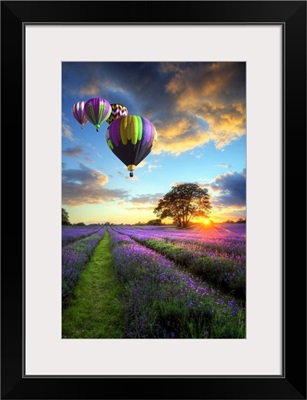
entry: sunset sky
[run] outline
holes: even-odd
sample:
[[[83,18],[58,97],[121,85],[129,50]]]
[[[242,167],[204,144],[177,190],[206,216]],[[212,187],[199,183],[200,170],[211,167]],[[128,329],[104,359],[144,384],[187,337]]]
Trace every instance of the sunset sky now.
[[[245,63],[239,62],[199,62],[169,62],[165,63],[151,62],[113,62],[91,63],[63,62],[62,67],[62,206],[68,211],[70,222],[99,223],[129,223],[146,222],[157,217],[153,212],[159,200],[174,184],[192,182],[208,189],[212,204],[210,219],[216,222],[246,217],[246,84]],[[158,133],[158,139],[153,150],[136,169],[131,179],[126,167],[109,149],[105,137],[108,125],[105,121],[97,134],[94,126],[88,121],[83,130],[70,111],[74,103],[88,100],[93,97],[101,97],[112,103],[120,103],[127,107],[130,115],[139,115],[151,120]]]

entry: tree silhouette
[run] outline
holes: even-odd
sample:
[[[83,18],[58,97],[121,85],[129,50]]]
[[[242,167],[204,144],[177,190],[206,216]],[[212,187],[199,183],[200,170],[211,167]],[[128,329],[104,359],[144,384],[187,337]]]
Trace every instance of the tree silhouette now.
[[[149,225],[158,226],[162,225],[162,223],[161,219],[152,219],[154,220],[150,220],[145,224]]]
[[[173,218],[173,220],[179,227],[184,228],[189,224],[191,217],[199,216],[207,218],[211,208],[210,200],[210,196],[207,189],[200,188],[197,184],[189,183],[184,183],[173,187],[163,198],[159,200],[158,206],[154,209],[154,213],[160,218],[163,219],[169,217]]]
[[[63,208],[62,209],[62,225],[71,225],[70,221],[69,220],[69,215],[67,211]]]

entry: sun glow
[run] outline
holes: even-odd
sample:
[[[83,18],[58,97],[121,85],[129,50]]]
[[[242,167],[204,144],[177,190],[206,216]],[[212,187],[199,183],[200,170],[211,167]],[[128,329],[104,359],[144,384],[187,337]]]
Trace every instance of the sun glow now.
[[[203,221],[204,225],[208,225],[207,226],[211,224],[211,220],[207,219],[204,219]]]

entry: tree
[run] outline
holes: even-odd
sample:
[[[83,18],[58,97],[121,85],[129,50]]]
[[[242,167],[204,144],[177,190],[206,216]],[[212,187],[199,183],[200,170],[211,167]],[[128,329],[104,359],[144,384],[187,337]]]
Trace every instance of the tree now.
[[[189,183],[184,183],[173,187],[163,198],[159,200],[158,206],[154,209],[154,213],[160,218],[163,219],[169,217],[173,218],[173,220],[179,227],[184,228],[189,224],[191,217],[201,216],[202,217],[208,217],[211,207],[210,200],[210,196],[208,193],[208,189],[202,189],[197,184]]]
[[[69,215],[67,211],[63,208],[62,209],[62,225],[71,225],[70,221],[69,220]]]
[[[162,223],[161,219],[154,219],[149,221],[145,224],[149,225],[158,226],[162,225]]]

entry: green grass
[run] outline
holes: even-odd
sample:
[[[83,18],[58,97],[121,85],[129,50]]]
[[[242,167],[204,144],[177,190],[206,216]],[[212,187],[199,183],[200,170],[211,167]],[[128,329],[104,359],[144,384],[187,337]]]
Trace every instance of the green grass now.
[[[121,286],[117,281],[113,270],[110,240],[110,236],[107,231],[105,236],[98,244],[89,262],[85,268],[74,291],[74,295],[69,307],[63,312],[62,321],[62,338],[121,338],[124,327],[124,313],[122,307],[118,298],[121,291]]]

